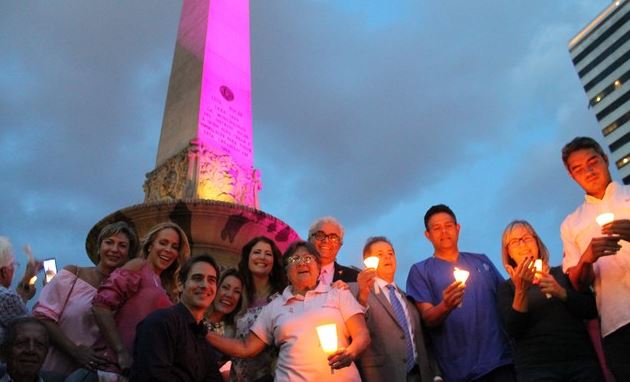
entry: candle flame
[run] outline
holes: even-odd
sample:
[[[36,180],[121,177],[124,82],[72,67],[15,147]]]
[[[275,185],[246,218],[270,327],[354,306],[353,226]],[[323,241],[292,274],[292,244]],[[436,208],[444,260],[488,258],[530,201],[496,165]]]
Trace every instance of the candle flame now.
[[[375,269],[378,268],[379,260],[380,260],[379,257],[375,256],[371,256],[364,259],[364,264],[367,268],[371,268]]]
[[[461,282],[464,286],[469,276],[469,272],[465,270],[460,269],[456,267],[455,267],[453,273],[456,281]]]
[[[614,221],[615,217],[614,213],[608,212],[600,214],[596,217],[596,221],[599,226],[603,226],[613,221]]]
[[[337,336],[337,331],[336,324],[332,323],[333,324],[329,324],[321,325],[316,327],[317,332],[320,342],[323,351],[328,354],[331,354],[337,351],[338,347]]]

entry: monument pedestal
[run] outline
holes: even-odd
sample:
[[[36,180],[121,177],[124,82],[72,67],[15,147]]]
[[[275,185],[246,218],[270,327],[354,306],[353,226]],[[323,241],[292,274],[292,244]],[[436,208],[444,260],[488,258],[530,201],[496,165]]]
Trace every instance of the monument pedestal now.
[[[256,236],[266,236],[274,240],[283,252],[291,242],[299,239],[297,233],[288,225],[279,219],[262,211],[236,204],[218,201],[194,199],[150,202],[127,207],[110,214],[97,223],[89,232],[86,243],[86,251],[94,263],[97,251],[96,242],[99,233],[103,226],[118,221],[125,221],[136,230],[141,239],[155,224],[166,221],[173,221],[181,227],[189,238],[193,255],[207,253],[211,255],[223,266],[236,266],[240,258],[241,251],[246,242]]]

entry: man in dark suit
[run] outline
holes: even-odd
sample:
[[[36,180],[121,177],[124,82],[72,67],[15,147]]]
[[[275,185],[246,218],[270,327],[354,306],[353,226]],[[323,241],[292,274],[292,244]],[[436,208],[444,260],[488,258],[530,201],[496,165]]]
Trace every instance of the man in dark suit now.
[[[394,282],[396,267],[396,257],[393,247],[387,238],[382,236],[368,238],[363,250],[363,257],[375,256],[379,258],[378,269],[367,268],[358,275],[358,283],[351,283],[350,287],[359,302],[367,308],[366,319],[371,338],[370,346],[364,351],[357,361],[362,380],[368,382],[395,381],[432,381],[437,374],[432,369],[425,343],[418,311],[412,303],[408,301],[405,293]]]
[[[338,280],[348,283],[357,281],[358,271],[352,268],[343,266],[336,262],[337,255],[343,243],[344,230],[340,223],[333,217],[324,217],[316,220],[309,229],[308,235],[308,239],[316,248],[320,254],[321,258],[321,268],[319,281],[329,285]]]

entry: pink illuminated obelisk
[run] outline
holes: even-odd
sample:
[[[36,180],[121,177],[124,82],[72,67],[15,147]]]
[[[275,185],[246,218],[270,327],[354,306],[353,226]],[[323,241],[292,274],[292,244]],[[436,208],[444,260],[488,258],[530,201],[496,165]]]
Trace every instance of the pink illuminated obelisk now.
[[[145,201],[191,198],[231,202],[255,208],[259,208],[257,194],[261,186],[258,173],[253,166],[249,16],[249,0],[184,0],[168,92],[155,170],[148,174],[145,186]]]
[[[253,163],[249,20],[249,0],[183,0],[182,10],[168,90],[155,169],[147,174],[144,184],[145,203],[127,207],[113,212],[98,222],[87,235],[86,248],[91,259],[96,262],[98,258],[96,244],[99,232],[104,225],[120,220],[128,222],[142,237],[157,223],[169,220],[181,226],[189,239],[193,254],[210,253],[222,266],[234,266],[238,263],[243,246],[254,237],[264,235],[274,240],[282,250],[299,237],[292,228],[281,220],[260,210],[257,193],[261,186],[258,173]]]

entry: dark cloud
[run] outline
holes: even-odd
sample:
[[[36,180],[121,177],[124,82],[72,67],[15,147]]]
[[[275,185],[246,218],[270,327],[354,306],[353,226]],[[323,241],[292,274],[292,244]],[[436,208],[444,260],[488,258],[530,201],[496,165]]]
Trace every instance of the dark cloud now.
[[[343,260],[354,263],[366,235],[388,233],[403,257],[404,273],[420,252],[429,256],[431,250],[422,236],[421,216],[430,204],[446,201],[454,205],[466,226],[461,239],[471,249],[496,253],[499,232],[511,216],[527,216],[551,231],[580,196],[564,174],[556,154],[563,143],[576,134],[599,134],[567,54],[567,41],[609,3],[605,2],[429,2],[367,3],[363,1],[251,1],[252,75],[256,165],[263,174],[262,207],[294,226],[302,235],[316,216],[337,215],[349,230]],[[153,169],[181,3],[133,1],[124,3],[65,1],[50,4],[6,2],[0,6],[0,120],[0,177],[6,185],[1,204],[0,234],[10,235],[18,245],[29,240],[45,256],[60,256],[67,262],[82,262],[84,237],[91,226],[108,212],[142,201],[144,174]]]

